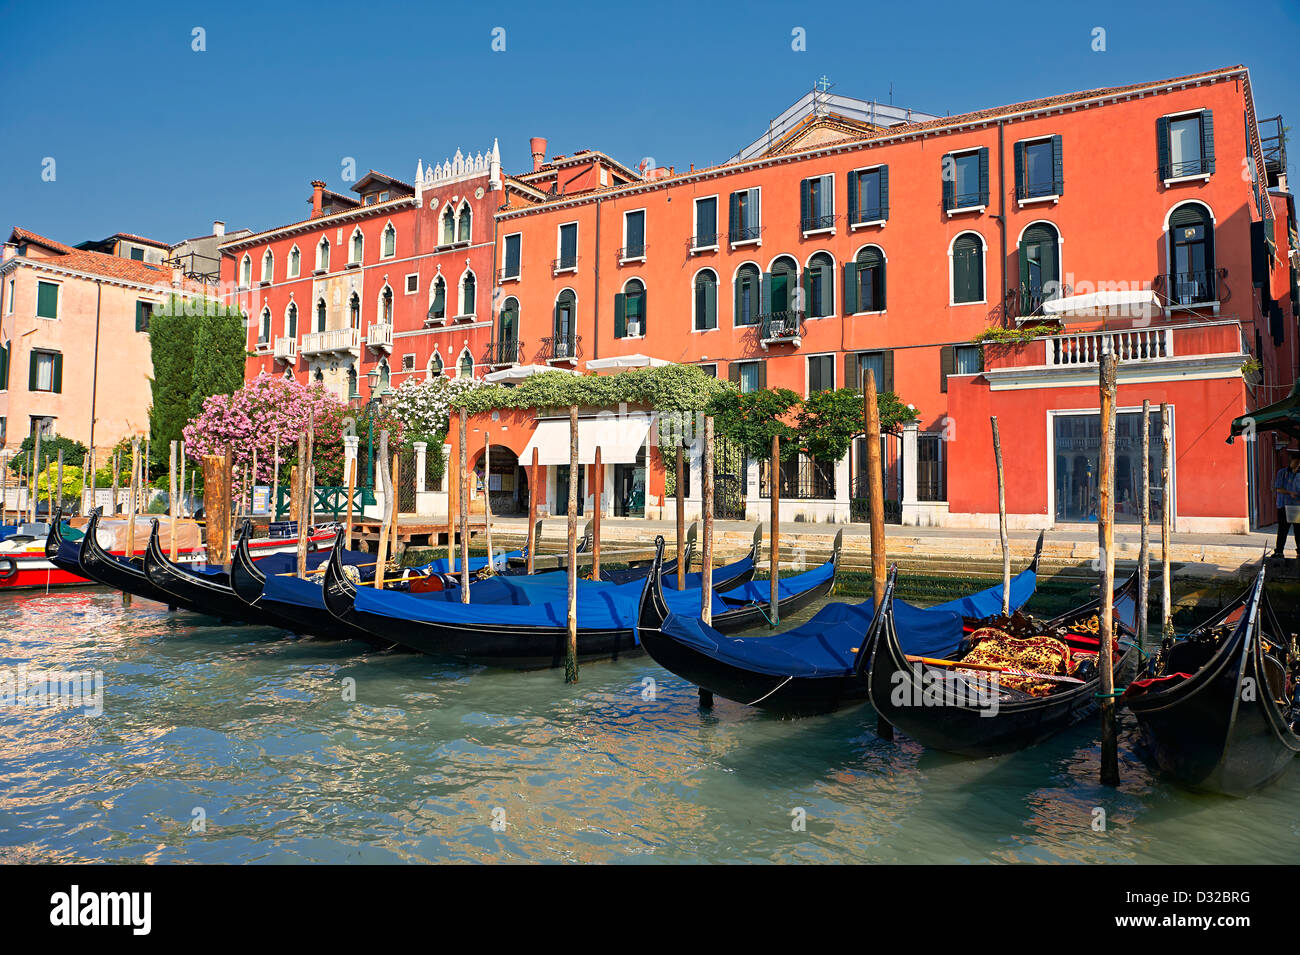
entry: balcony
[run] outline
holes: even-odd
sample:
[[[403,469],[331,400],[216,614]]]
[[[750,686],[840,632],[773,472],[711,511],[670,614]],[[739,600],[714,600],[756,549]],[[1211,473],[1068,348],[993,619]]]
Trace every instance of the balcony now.
[[[849,211],[849,223],[851,228],[871,224],[881,224],[887,220],[889,212],[887,204],[871,208],[861,208]]]
[[[286,336],[280,336],[275,339],[274,350],[274,356],[275,360],[287,363],[292,363],[296,361],[297,357],[297,341],[296,337]]]
[[[703,233],[692,236],[687,243],[687,249],[689,254],[695,254],[708,251],[716,251],[718,248],[718,236],[716,232]]]
[[[617,260],[619,265],[635,262],[644,262],[646,258],[646,246],[644,242],[623,247],[617,250]]]
[[[301,349],[301,355],[308,357],[319,355],[342,354],[360,351],[360,330],[351,327],[304,334]]]
[[[764,349],[776,344],[788,344],[798,348],[801,344],[802,324],[799,314],[793,311],[781,311],[760,316],[759,342]]]
[[[1195,271],[1169,273],[1163,277],[1167,295],[1168,307],[1172,308],[1202,306],[1207,306],[1219,303],[1220,299],[1219,286],[1219,270],[1205,269]]]
[[[477,321],[477,314],[472,312],[468,312],[453,316],[452,323],[471,323]]]
[[[566,253],[552,260],[551,264],[553,275],[576,271],[578,266],[579,256],[575,253]]]
[[[801,218],[801,229],[804,234],[816,233],[829,231],[834,229],[836,216],[833,214],[826,215],[812,215]]]
[[[509,281],[519,281],[521,277],[520,269],[518,265],[502,268],[498,270],[497,276],[498,284]]]
[[[436,303],[431,305],[427,313],[425,321],[425,326],[445,324],[446,317],[445,306],[439,312],[439,307]]]
[[[729,231],[729,242],[734,245],[759,242],[761,237],[762,229],[761,225],[753,224],[754,225],[738,226]]]
[[[1095,365],[1103,354],[1109,351],[1115,354],[1120,362],[1153,359],[1168,359],[1174,356],[1173,327],[1158,328],[1141,328],[1117,331],[1056,335],[1047,340],[1047,364],[1054,367],[1078,365]]]
[[[484,363],[494,367],[508,367],[519,363],[523,348],[523,341],[516,338],[490,342]]]
[[[375,350],[391,354],[393,346],[393,325],[386,323],[373,323],[368,326],[367,337],[367,346]]]
[[[576,364],[580,355],[580,343],[581,337],[571,333],[567,335],[559,335],[541,339],[542,353],[547,363],[567,363]]]

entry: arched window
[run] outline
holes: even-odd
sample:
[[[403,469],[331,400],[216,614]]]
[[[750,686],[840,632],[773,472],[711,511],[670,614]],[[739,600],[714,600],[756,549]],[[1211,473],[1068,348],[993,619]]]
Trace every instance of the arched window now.
[[[358,377],[356,367],[349,367],[347,374],[348,399],[359,397],[358,384]]]
[[[324,383],[324,376],[323,369],[317,367],[314,373],[314,381],[320,383]]]
[[[269,341],[271,326],[271,313],[269,308],[264,307],[261,314],[259,323],[258,340],[258,344],[265,344]]]
[[[288,271],[288,278],[296,278],[300,276],[301,262],[301,254],[299,249],[296,244],[291,249],[289,254]]]
[[[360,329],[361,325],[361,301],[359,295],[354,291],[349,298],[349,324],[352,329]]]
[[[378,388],[381,394],[390,390],[391,376],[390,368],[387,359],[382,359],[379,364],[378,369],[380,373]]]
[[[877,246],[869,245],[859,251],[853,262],[846,266],[846,296],[845,313],[880,312],[886,311],[886,261],[883,251]]]
[[[476,302],[476,280],[473,272],[466,272],[463,276],[461,282],[461,315],[468,316],[475,316]]]
[[[457,217],[457,242],[466,243],[470,241],[471,234],[472,212],[467,202],[463,202],[459,210]]]
[[[554,338],[551,359],[568,359],[576,357],[576,297],[572,289],[564,289],[557,297],[554,314]]]
[[[262,259],[261,276],[261,281],[268,283],[273,281],[273,255],[270,249],[267,249]]]
[[[327,238],[323,238],[317,247],[316,264],[316,269],[320,271],[328,271],[329,267],[330,253],[330,245]]]
[[[364,240],[362,234],[358,228],[351,236],[349,263],[362,263],[363,255]]]
[[[1059,234],[1053,224],[1037,221],[1026,228],[1020,239],[1020,315],[1025,316],[1036,314],[1041,308],[1043,301],[1059,296],[1060,268],[1058,252]]]
[[[429,321],[444,321],[446,313],[446,283],[442,275],[438,275],[431,287],[431,301],[427,317]]]
[[[802,296],[798,284],[798,266],[794,259],[788,256],[780,256],[772,263],[771,272],[766,281],[768,287],[764,295],[763,310],[765,314],[786,317],[786,313],[801,310],[799,300]]]
[[[431,357],[427,367],[427,378],[432,379],[438,376],[442,375],[444,366],[440,355],[436,351]]]
[[[287,310],[286,317],[286,336],[293,338],[297,338],[298,318],[298,310],[296,304],[290,303]]]
[[[519,300],[513,296],[506,299],[498,317],[497,340],[503,343],[517,341],[518,328]]]
[[[390,222],[386,226],[382,234],[381,256],[385,257],[390,257],[395,255],[396,232],[394,225]]]
[[[704,269],[696,274],[693,283],[693,313],[695,330],[709,330],[717,328],[717,275],[710,269]]]
[[[241,258],[240,271],[240,287],[247,288],[251,286],[251,259],[247,253]]]
[[[459,364],[458,373],[458,377],[469,378],[473,378],[474,362],[470,353],[467,349],[462,352]]]
[[[1213,219],[1209,210],[1201,203],[1189,202],[1176,207],[1170,215],[1168,232],[1170,273],[1168,277],[1169,299],[1173,305],[1193,305],[1217,301],[1217,285],[1215,271]]]
[[[951,304],[978,303],[984,301],[984,242],[978,234],[967,232],[955,238],[950,251],[951,283]]]
[[[444,210],[441,220],[441,245],[452,245],[455,241],[455,215],[453,210],[449,204]]]
[[[393,323],[393,291],[386,283],[380,294],[380,322],[391,326]]]
[[[756,324],[759,320],[760,310],[761,274],[757,266],[751,263],[746,263],[737,271],[735,281],[735,296],[733,322],[734,326],[747,326]]]
[[[834,260],[827,252],[818,252],[812,256],[805,271],[804,295],[807,315],[812,318],[828,317],[834,314]]]
[[[646,333],[646,290],[643,281],[633,278],[624,285],[623,291],[615,295],[615,338],[632,337],[643,337]]]
[[[322,332],[326,330],[327,318],[327,308],[325,298],[319,298],[316,307],[316,332]]]

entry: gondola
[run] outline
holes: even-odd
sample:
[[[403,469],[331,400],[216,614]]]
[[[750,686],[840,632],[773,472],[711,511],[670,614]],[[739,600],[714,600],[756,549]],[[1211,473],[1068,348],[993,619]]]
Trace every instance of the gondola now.
[[[519,584],[515,578],[503,577],[483,582],[508,593],[515,602],[464,604],[454,599],[427,599],[438,594],[419,596],[358,586],[344,574],[341,542],[337,540],[326,568],[323,592],[326,608],[342,623],[361,629],[377,640],[391,639],[408,648],[436,656],[517,669],[540,669],[563,665],[567,640],[566,603],[555,599],[558,587]],[[619,587],[594,584],[584,588],[578,604],[578,655],[580,660],[616,659],[640,653],[634,633],[636,600]]]
[[[101,515],[97,509],[92,511],[79,548],[78,561],[82,573],[91,580],[136,596],[166,604],[180,606],[195,612],[201,612],[198,608],[161,590],[150,581],[144,571],[143,554],[128,559],[124,557],[119,558],[103,549],[96,538]]]
[[[956,615],[927,647],[903,646],[899,641],[907,637],[907,619],[886,601],[884,617],[866,650],[870,660],[868,696],[879,718],[928,748],[980,758],[1013,752],[1042,741],[1094,712],[1100,677],[1097,665],[1081,662],[1073,673],[1036,681],[1038,687],[1051,687],[1045,695],[1034,695],[1006,685],[1020,678],[1020,672],[996,680],[976,677],[973,671],[909,660],[908,655],[955,660],[964,658],[969,646],[960,620]],[[1094,600],[1026,632],[1054,636],[1053,646],[1064,643],[1073,654],[1105,652],[1098,625],[1101,600]],[[1118,674],[1134,663],[1137,576],[1136,572],[1114,592],[1115,639],[1130,642],[1122,656],[1116,649],[1111,660]]]
[[[144,572],[150,583],[169,597],[172,603],[227,621],[236,621],[258,625],[278,626],[277,622],[240,599],[231,586],[230,574],[221,568],[184,567],[170,560],[160,544],[159,522],[154,520],[144,556]],[[248,522],[240,539],[246,543]]]
[[[82,572],[79,559],[80,540],[70,540],[63,535],[62,510],[57,508],[50,527],[45,546],[46,559],[61,571],[81,579],[86,579],[86,575]]]
[[[774,635],[729,637],[719,631],[716,618],[712,626],[704,624],[698,613],[670,614],[652,574],[642,597],[638,615],[638,634],[647,652],[664,668],[718,696],[780,714],[805,715],[824,713],[863,701],[868,693],[864,671],[859,665],[876,612],[874,601],[828,603],[803,624]],[[918,651],[929,651],[953,624],[989,616],[1001,610],[1002,590],[1001,584],[926,610],[894,601],[895,613],[905,618],[910,640]],[[1042,536],[1029,567],[1012,580],[1010,604],[1014,612],[1034,593]],[[793,607],[781,610],[784,617],[793,611]]]
[[[1167,641],[1142,678],[1131,683],[1121,700],[1136,717],[1147,750],[1161,771],[1187,788],[1243,797],[1279,779],[1300,752],[1300,726],[1296,682],[1300,675],[1300,654],[1294,644],[1288,648],[1264,589],[1265,569],[1262,564],[1250,588],[1215,617],[1178,641]]]

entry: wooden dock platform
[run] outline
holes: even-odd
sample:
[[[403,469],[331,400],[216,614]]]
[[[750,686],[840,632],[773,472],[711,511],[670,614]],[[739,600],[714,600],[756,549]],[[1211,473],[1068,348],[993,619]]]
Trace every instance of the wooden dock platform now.
[[[448,521],[413,517],[398,519],[397,536],[399,544],[414,547],[446,547],[451,530]],[[370,519],[352,521],[353,548],[370,553],[376,552],[382,522]],[[485,520],[471,518],[468,527],[471,540],[486,531]]]

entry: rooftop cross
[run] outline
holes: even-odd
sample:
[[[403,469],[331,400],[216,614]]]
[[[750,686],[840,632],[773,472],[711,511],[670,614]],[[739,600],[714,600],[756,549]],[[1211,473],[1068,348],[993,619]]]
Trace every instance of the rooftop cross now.
[[[824,75],[816,81],[816,88],[823,92],[827,91],[831,85],[831,81]]]

